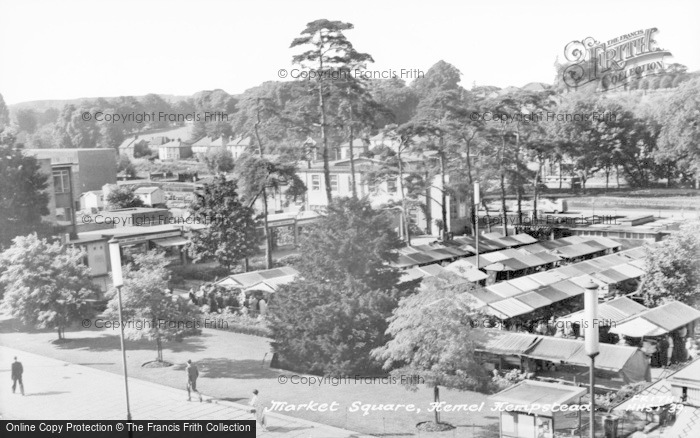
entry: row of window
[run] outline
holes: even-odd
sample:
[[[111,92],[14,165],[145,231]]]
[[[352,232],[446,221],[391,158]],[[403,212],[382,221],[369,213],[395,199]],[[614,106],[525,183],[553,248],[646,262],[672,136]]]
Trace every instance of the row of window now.
[[[311,191],[321,191],[321,175],[311,175]],[[397,182],[395,178],[387,180],[387,187],[388,193],[397,193]],[[336,192],[338,191],[338,175],[330,175],[330,181],[331,191]],[[360,185],[368,185],[368,183],[363,175],[361,175],[361,180]],[[352,185],[351,184],[351,178],[349,175],[348,180],[348,186]]]

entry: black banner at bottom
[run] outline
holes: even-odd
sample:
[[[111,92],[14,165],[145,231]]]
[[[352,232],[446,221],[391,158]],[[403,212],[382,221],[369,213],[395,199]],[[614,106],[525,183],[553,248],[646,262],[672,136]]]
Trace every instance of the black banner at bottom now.
[[[82,437],[86,438],[96,436],[110,438],[187,438],[194,436],[252,438],[256,437],[256,424],[254,420],[226,420],[190,421],[186,420],[150,421],[145,420],[123,421],[107,420],[103,421],[79,420],[0,420],[0,436],[7,438],[45,438]]]

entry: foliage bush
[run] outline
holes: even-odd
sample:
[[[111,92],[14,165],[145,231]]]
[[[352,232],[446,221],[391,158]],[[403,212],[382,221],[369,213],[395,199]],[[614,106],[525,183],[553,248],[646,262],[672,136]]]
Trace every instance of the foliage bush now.
[[[500,391],[512,386],[517,383],[527,379],[531,377],[532,373],[525,372],[520,370],[516,368],[502,374],[496,370],[491,380],[492,385],[490,389],[494,392]]]
[[[223,310],[219,313],[215,312],[209,312],[209,306],[202,306],[203,316],[203,321],[207,319],[209,324],[214,324],[211,328],[217,329],[218,321],[225,322],[225,327],[219,329],[223,330],[238,333],[263,337],[271,337],[271,332],[265,319],[252,317],[247,315],[240,314],[227,308]]]
[[[229,270],[222,266],[209,266],[194,264],[187,265],[179,265],[171,266],[170,268],[172,276],[170,281],[175,284],[180,284],[185,280],[195,280],[209,282],[226,277],[232,273]]]

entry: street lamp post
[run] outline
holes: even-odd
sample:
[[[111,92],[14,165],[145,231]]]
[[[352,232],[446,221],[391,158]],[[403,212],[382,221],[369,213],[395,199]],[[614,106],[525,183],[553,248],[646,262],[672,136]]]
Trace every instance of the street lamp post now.
[[[123,368],[125,391],[125,395],[127,414],[127,420],[130,421],[132,420],[130,409],[128,385],[128,379],[126,357],[124,337],[124,329],[122,309],[122,300],[121,289],[123,285],[123,281],[121,261],[121,255],[119,243],[114,237],[109,242],[109,247],[113,285],[117,288],[118,307],[120,331],[120,341],[121,347]]]
[[[599,353],[599,336],[597,320],[598,316],[598,285],[590,279],[584,286],[585,290],[584,301],[584,319],[586,324],[585,331],[585,347],[586,353],[590,358],[589,380],[590,408],[590,438],[595,438],[595,395],[594,393],[595,379],[594,373],[595,369],[595,358]]]
[[[475,219],[475,238],[476,260],[476,265],[477,271],[479,268],[479,232],[478,223],[479,219],[478,215],[478,211],[480,200],[480,191],[479,182],[474,182],[474,197]]]

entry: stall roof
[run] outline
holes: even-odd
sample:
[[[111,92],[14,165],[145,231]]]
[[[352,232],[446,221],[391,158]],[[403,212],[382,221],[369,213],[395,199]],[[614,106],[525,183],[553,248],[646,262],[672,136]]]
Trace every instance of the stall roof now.
[[[522,293],[522,290],[521,290],[507,282],[500,282],[486,287],[486,289],[500,296],[505,298],[513,296]]]
[[[612,269],[608,269],[600,272],[592,273],[591,276],[596,278],[607,284],[617,284],[625,281],[630,278],[619,272]]]
[[[482,351],[505,355],[519,355],[535,359],[581,366],[589,366],[590,359],[585,350],[585,344],[583,340],[571,339],[525,333],[507,333],[501,337],[488,341]],[[644,354],[636,347],[599,343],[599,354],[596,358],[596,368],[608,370],[617,372],[623,370],[633,356],[638,363],[640,356]],[[646,360],[642,357],[641,361],[646,363]]]
[[[508,281],[508,283],[516,287],[522,291],[526,292],[534,290],[540,288],[541,284],[531,279],[527,277],[521,277]]]
[[[568,278],[579,276],[587,273],[588,272],[577,268],[578,263],[575,265],[570,265],[564,266],[548,271],[549,272],[556,272],[565,277]]]
[[[590,239],[594,240],[600,244],[605,246],[609,249],[619,248],[623,245],[622,244],[611,239],[603,236],[585,236],[589,239]]]
[[[550,270],[536,273],[529,276],[529,278],[543,285],[549,285],[569,278],[569,276],[565,275],[557,270]]]
[[[172,237],[153,240],[153,243],[159,246],[163,247],[182,246],[188,244],[189,240],[187,238],[180,236]]]
[[[566,294],[570,297],[583,294],[584,293],[584,289],[569,280],[565,280],[558,282],[551,285],[550,286],[555,289],[560,291]]]
[[[482,351],[495,354],[512,355],[516,355],[523,354],[535,345],[539,340],[540,337],[516,333],[508,333],[508,334],[491,339],[484,345]]]
[[[590,362],[590,357],[586,354],[584,341],[573,339],[558,338],[546,336],[540,338],[540,340],[532,349],[525,353],[528,357],[582,366],[589,366]],[[641,351],[635,347],[599,343],[599,354],[596,358],[596,368],[604,369],[616,372],[622,370],[630,359]]]
[[[477,289],[469,292],[474,298],[484,303],[487,304],[504,299],[495,293],[482,288],[483,289]]]
[[[532,244],[537,242],[537,239],[525,233],[520,233],[510,236],[514,239],[524,244]]]
[[[548,264],[550,263],[554,263],[561,260],[561,257],[560,257],[556,255],[543,252],[542,253],[532,254],[531,256],[536,258],[540,260],[540,265]]]
[[[547,306],[552,304],[554,302],[537,292],[529,292],[524,294],[517,296],[514,298],[520,301],[535,309]]]
[[[488,398],[491,400],[517,405],[533,407],[538,406],[564,405],[578,399],[587,392],[587,389],[580,387],[555,383],[543,382],[532,380],[524,380]],[[552,415],[551,411],[544,412],[532,411],[541,415],[548,416]]]
[[[672,301],[661,306],[644,311],[618,323],[616,327],[611,328],[610,332],[631,337],[658,336],[668,333],[700,318],[700,312],[694,308],[678,301]]]
[[[621,273],[628,278],[639,278],[645,274],[644,270],[641,269],[633,265],[630,261],[630,263],[621,264],[612,267],[612,269]]]
[[[615,324],[631,316],[646,310],[648,308],[626,297],[618,297],[608,302],[600,304],[598,308],[598,318],[601,322],[601,325],[609,325],[608,322]],[[584,311],[580,311],[557,319],[558,321],[572,323],[581,323],[585,316]]]
[[[519,248],[521,250],[527,251],[528,253],[535,254],[542,252],[545,252],[550,250],[546,248],[538,243],[534,243],[536,244],[532,244],[524,246]]]
[[[565,293],[550,286],[545,286],[537,290],[537,293],[548,299],[553,302],[557,302],[571,297]]]
[[[575,258],[590,255],[602,250],[599,248],[595,248],[584,243],[578,243],[567,246],[564,246],[556,249],[555,253],[565,258]]]
[[[232,275],[220,280],[214,283],[223,286],[230,286],[248,289],[261,283],[265,282],[274,288],[282,284],[288,283],[294,280],[299,273],[296,269],[287,266],[268,270],[257,271]]]
[[[526,269],[532,266],[530,266],[519,260],[514,258],[510,258],[497,262],[503,264],[506,268],[506,270],[514,271],[518,271]]]
[[[506,318],[510,318],[516,316],[532,312],[534,308],[520,301],[515,298],[507,298],[500,301],[493,302],[488,304],[489,307],[495,310],[499,313],[506,316]]]

